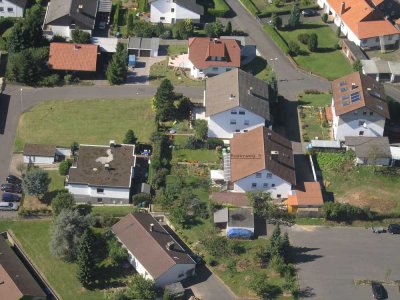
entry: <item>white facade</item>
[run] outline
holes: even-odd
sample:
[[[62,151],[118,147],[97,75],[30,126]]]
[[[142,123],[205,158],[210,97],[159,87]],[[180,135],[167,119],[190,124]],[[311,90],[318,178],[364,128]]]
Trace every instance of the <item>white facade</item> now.
[[[0,17],[23,17],[24,15],[24,8],[22,7],[20,7],[13,3],[7,0],[4,0],[0,1]]]
[[[332,108],[333,120],[332,124],[333,134],[335,140],[344,141],[346,136],[355,136],[378,137],[383,136],[384,128],[386,118],[372,111],[365,107],[360,109],[349,112],[339,116],[336,116],[335,110],[332,101]]]
[[[54,156],[52,157],[44,156],[24,155],[23,158],[23,162],[26,164],[40,165],[47,164],[53,164],[54,162]]]
[[[235,192],[243,192],[260,191],[267,192],[271,193],[272,198],[287,198],[290,193],[292,186],[289,182],[286,181],[265,169],[265,170],[255,173],[244,178],[238,180],[234,182],[234,188],[233,188]]]
[[[128,204],[129,202],[130,188],[125,188],[109,187],[88,185],[82,184],[69,183],[66,187],[70,193],[76,196],[76,202],[90,202],[94,204],[98,203],[117,204]]]
[[[158,23],[160,22],[170,24],[176,23],[178,21],[187,19],[191,19],[194,23],[198,23],[200,20],[200,15],[181,6],[176,3],[172,0],[157,0],[152,2],[151,1],[150,14],[150,21],[153,23]]]
[[[238,107],[216,114],[211,116],[207,118],[208,122],[208,137],[213,137],[217,138],[228,139],[232,138],[235,133],[244,132],[255,128],[260,126],[264,126],[266,120],[263,118],[250,111],[238,106]]]
[[[221,74],[225,72],[227,72],[233,69],[236,69],[236,67],[227,67],[215,66],[209,67],[205,69],[200,69],[196,68],[190,61],[191,68],[190,66],[190,72],[191,76],[197,79],[203,79],[207,76],[213,76]]]
[[[61,36],[69,40],[72,38],[72,33],[73,29],[72,29],[68,26],[59,26],[49,25],[45,28],[46,32],[50,32],[53,34],[48,34],[46,36],[47,38],[51,38],[54,36]],[[85,30],[81,29],[82,31],[87,32],[88,32],[91,36],[92,32],[91,30]]]

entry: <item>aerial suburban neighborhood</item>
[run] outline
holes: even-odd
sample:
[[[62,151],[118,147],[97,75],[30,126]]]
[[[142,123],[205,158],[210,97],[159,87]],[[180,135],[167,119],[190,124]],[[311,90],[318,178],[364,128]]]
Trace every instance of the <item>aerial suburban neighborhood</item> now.
[[[400,0],[0,0],[0,300],[28,299],[191,300],[268,299],[287,300],[303,299],[330,300],[400,299],[400,63]]]

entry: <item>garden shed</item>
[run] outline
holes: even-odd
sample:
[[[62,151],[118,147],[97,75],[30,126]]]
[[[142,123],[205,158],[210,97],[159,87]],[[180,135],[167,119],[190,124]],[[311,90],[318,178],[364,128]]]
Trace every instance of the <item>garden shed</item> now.
[[[128,51],[130,55],[135,55],[138,57],[156,57],[158,56],[158,52],[160,40],[159,38],[150,38],[134,37],[130,37],[128,43]]]

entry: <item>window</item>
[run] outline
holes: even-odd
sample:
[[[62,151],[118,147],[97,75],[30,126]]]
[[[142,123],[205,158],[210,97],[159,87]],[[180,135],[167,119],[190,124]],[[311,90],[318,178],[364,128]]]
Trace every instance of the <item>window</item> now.
[[[245,111],[243,110],[239,110],[239,115],[245,115]]]
[[[0,12],[4,12],[4,7],[0,7]]]
[[[243,130],[243,132],[248,132],[248,130]]]
[[[281,198],[281,194],[277,194],[277,198]]]
[[[102,188],[97,188],[97,193],[104,193],[104,189]]]
[[[230,68],[226,68],[226,71],[230,71],[232,69]]]
[[[8,7],[7,10],[8,12],[12,12],[15,10],[11,7]]]
[[[171,12],[174,12],[174,8],[171,8]]]
[[[364,125],[364,121],[359,121],[358,124],[359,126],[363,126]]]
[[[367,115],[367,112],[365,111],[363,111],[363,115]]]
[[[254,188],[258,187],[257,186],[257,183],[252,183],[251,187]]]
[[[372,116],[373,116],[373,112],[370,112],[369,115]]]
[[[272,178],[272,173],[267,173],[266,178]]]
[[[244,123],[244,125],[249,125],[249,120],[245,120]]]
[[[100,203],[102,203],[102,198],[97,198],[97,202]]]
[[[235,110],[231,110],[231,114],[237,114],[237,111]]]
[[[375,40],[376,44],[377,43],[379,42],[379,38],[378,36]]]
[[[240,130],[238,129],[235,130],[236,133],[240,133]]]
[[[359,131],[359,136],[363,136],[364,135],[364,131]]]
[[[165,21],[165,17],[160,17],[160,21]]]
[[[263,183],[263,187],[266,188],[268,188],[268,183]]]
[[[212,70],[214,71],[218,71],[218,67],[213,67]]]
[[[272,187],[275,187],[275,184],[271,184]]]
[[[261,178],[261,173],[256,173],[256,178]]]
[[[230,121],[231,126],[232,125],[236,125],[236,120],[232,119]]]
[[[389,35],[388,40],[391,41],[393,37],[392,35]]]

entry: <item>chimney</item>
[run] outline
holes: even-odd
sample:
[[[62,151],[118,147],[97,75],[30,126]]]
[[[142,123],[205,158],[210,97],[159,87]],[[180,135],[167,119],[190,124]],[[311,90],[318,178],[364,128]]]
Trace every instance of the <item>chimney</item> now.
[[[272,136],[272,135],[269,131],[267,134],[267,137],[270,141]]]
[[[171,251],[172,250],[174,249],[174,242],[172,241],[170,242],[168,242],[166,246],[167,250]]]
[[[357,87],[356,84],[357,83],[352,83],[352,89],[355,89]]]
[[[249,87],[248,94],[251,95],[252,93],[253,87]]]
[[[341,10],[340,15],[344,14],[345,10],[345,2],[342,2],[341,5]]]
[[[154,231],[154,225],[152,222],[150,225],[150,230],[149,228],[150,232]]]
[[[74,50],[79,50],[81,47],[78,45],[74,44]]]
[[[110,164],[106,163],[108,164],[103,165],[105,166],[105,170],[110,170]]]
[[[77,12],[77,13],[81,13],[83,9],[83,5],[78,5]]]

